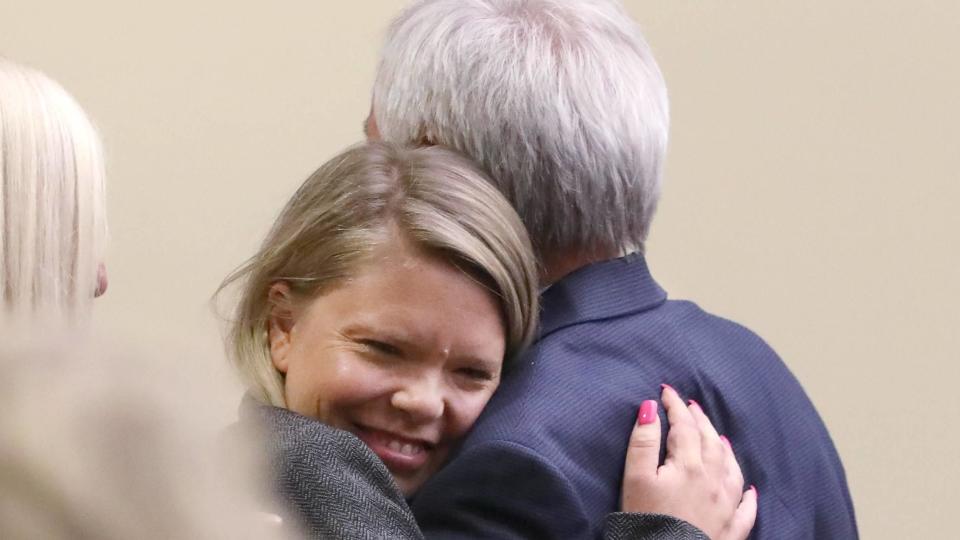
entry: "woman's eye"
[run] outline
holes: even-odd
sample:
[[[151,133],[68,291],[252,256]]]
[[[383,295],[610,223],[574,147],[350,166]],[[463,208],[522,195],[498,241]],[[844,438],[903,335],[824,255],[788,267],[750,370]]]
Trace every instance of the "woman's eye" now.
[[[381,341],[368,339],[359,340],[360,344],[375,352],[382,354],[394,356],[401,356],[401,350],[397,347]]]
[[[459,368],[457,372],[473,380],[482,381],[488,381],[493,379],[493,376],[487,371],[482,369],[470,368]]]

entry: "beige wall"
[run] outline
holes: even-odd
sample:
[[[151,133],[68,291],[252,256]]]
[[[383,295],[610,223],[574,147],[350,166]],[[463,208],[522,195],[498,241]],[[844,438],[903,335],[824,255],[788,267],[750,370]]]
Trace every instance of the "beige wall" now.
[[[957,57],[960,4],[949,0],[780,2],[768,0],[729,2],[628,0],[629,9],[643,24],[670,84],[674,122],[665,194],[650,246],[652,269],[674,297],[691,298],[758,331],[781,353],[819,406],[844,458],[864,538],[937,537],[955,529],[950,520],[958,474],[960,404],[954,384],[960,372],[958,261],[960,138],[960,84]],[[360,137],[381,29],[404,1],[323,2],[314,1],[246,2],[169,0],[165,2],[5,0],[0,5],[0,53],[47,71],[73,92],[99,123],[109,152],[109,198],[113,239],[109,262],[111,286],[96,315],[105,326],[186,344],[210,360],[188,368],[201,375],[225,377],[215,323],[206,301],[222,277],[252,251],[284,200],[317,164]]]

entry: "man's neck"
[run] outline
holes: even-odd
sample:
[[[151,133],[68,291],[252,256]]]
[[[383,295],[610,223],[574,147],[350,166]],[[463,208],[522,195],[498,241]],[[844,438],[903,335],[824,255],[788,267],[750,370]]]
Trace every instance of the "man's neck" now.
[[[541,274],[541,286],[546,287],[560,280],[567,275],[588,265],[613,259],[627,254],[610,250],[596,250],[591,252],[577,251],[562,252],[549,257],[545,257],[543,261],[543,270]]]

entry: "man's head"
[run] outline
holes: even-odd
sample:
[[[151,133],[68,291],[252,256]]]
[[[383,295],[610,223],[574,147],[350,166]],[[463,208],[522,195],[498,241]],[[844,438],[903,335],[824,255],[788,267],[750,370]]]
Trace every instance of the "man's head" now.
[[[669,125],[668,102],[663,77],[639,29],[617,2],[604,0],[421,0],[400,14],[388,31],[373,94],[373,112],[367,131],[392,142],[441,144],[458,149],[482,164],[525,221],[540,259],[549,267],[555,258],[606,258],[622,252],[642,249],[657,203]]]

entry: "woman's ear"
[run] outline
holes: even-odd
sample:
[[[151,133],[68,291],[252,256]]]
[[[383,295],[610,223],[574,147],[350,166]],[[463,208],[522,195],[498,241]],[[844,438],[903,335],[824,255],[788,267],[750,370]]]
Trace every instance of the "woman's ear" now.
[[[293,328],[295,324],[292,294],[288,284],[282,280],[271,285],[268,294],[268,301],[270,305],[270,314],[268,322],[268,335],[271,359],[276,369],[285,375],[288,367],[288,356],[291,346]]]

